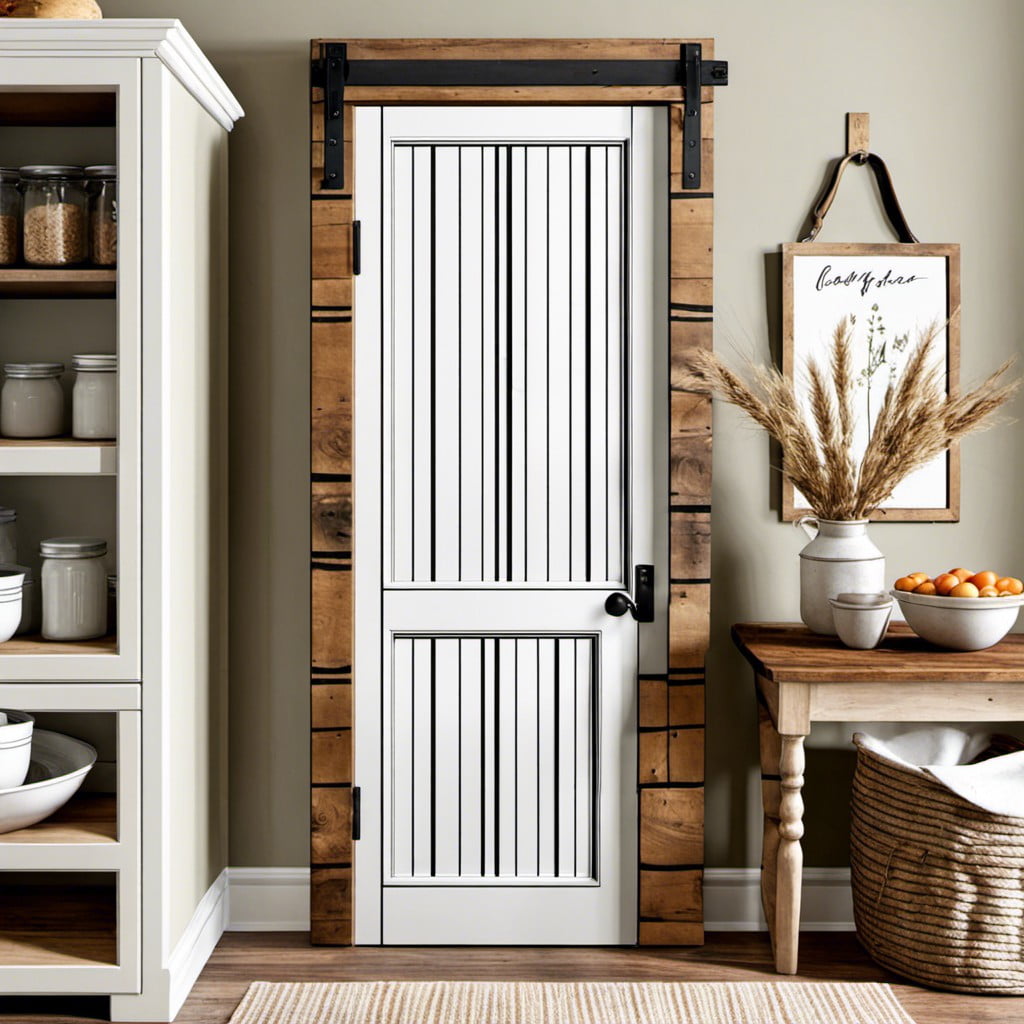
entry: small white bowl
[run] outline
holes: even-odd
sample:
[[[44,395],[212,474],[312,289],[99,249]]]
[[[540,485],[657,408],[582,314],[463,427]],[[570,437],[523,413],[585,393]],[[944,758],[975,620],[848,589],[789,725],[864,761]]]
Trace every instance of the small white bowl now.
[[[0,591],[0,643],[10,640],[15,634],[21,624],[22,614],[23,586],[19,584],[17,590]]]
[[[0,711],[0,790],[21,786],[25,779],[30,765],[34,719],[30,714],[19,711]]]
[[[876,647],[886,632],[893,609],[893,599],[883,594],[840,594],[839,598],[830,600],[835,628],[840,639],[846,646],[854,649],[869,650]],[[847,600],[851,599],[870,598],[870,601]]]
[[[1024,595],[992,598],[959,598],[924,595],[894,590],[890,593],[899,601],[904,617],[913,631],[922,638],[936,645],[956,650],[978,650],[994,646],[1010,631],[1017,619],[1019,609],[1024,602]]]

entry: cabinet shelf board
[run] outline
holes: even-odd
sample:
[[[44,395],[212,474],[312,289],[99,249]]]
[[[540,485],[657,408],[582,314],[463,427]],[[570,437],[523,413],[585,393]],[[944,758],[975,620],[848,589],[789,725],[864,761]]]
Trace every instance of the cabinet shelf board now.
[[[43,268],[13,267],[0,269],[0,298],[114,298],[116,294],[116,269]]]
[[[6,656],[45,655],[116,655],[118,651],[117,638],[113,635],[91,640],[73,642],[51,641],[45,640],[36,634],[15,637],[0,645],[0,660]]]
[[[0,906],[4,907],[3,921],[0,925],[0,962],[4,967],[35,966],[57,967],[116,966],[116,893],[112,886],[48,884],[23,885],[0,885]]]
[[[31,827],[0,835],[0,847],[15,844],[75,845],[96,844],[113,844],[117,842],[116,797],[109,794],[99,794],[79,793],[66,806],[49,818]]]
[[[58,438],[24,440],[20,439],[0,438],[0,475],[21,476],[103,475],[115,475],[117,470],[117,447],[115,441],[85,441],[64,437]]]

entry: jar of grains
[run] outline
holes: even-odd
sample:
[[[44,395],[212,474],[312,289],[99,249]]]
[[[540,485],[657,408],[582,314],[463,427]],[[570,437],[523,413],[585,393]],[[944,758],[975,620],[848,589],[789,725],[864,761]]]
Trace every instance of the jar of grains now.
[[[88,256],[88,201],[81,167],[62,165],[33,165],[20,168],[23,196],[23,253],[26,264],[46,266],[64,266],[85,262]]]
[[[13,438],[41,438],[57,436],[64,432],[64,393],[59,380],[64,371],[63,363],[4,363],[5,380],[0,395],[0,435]]]
[[[17,514],[15,509],[7,507],[0,507],[0,563],[17,563],[17,549],[16,528]]]
[[[112,165],[96,165],[85,168],[89,201],[89,238],[90,260],[93,264],[101,266],[115,266],[117,261],[117,168]]]
[[[72,367],[77,373],[72,395],[72,436],[81,439],[114,439],[117,435],[117,356],[113,354],[82,354],[73,356]]]
[[[19,258],[19,239],[21,227],[21,213],[22,203],[19,185],[20,175],[16,169],[0,168],[0,265],[8,266],[16,264]]]
[[[61,537],[44,540],[39,547],[43,562],[41,575],[42,589],[42,637],[48,640],[75,641],[105,636],[107,626],[107,575],[103,559],[108,549],[104,539],[88,537]]]

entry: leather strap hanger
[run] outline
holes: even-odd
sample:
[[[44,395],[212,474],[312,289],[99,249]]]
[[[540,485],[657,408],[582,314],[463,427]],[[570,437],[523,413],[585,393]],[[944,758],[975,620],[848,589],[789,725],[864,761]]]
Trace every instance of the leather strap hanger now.
[[[812,242],[822,228],[824,220],[836,196],[844,171],[851,162],[868,165],[875,177],[886,216],[901,243],[916,243],[920,240],[911,231],[897,198],[891,176],[885,163],[880,156],[867,150],[867,115],[850,114],[848,118],[848,151],[846,156],[835,162],[825,189],[810,215],[811,227],[801,242]],[[863,119],[855,124],[854,118]],[[865,148],[852,148],[855,144]]]

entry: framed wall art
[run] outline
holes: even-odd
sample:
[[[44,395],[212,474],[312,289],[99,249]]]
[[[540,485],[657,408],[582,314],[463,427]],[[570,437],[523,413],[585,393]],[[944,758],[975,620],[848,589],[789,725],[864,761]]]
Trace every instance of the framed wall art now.
[[[921,334],[939,326],[934,351],[949,390],[958,387],[960,279],[959,246],[955,244],[892,243],[880,244],[802,242],[783,245],[783,372],[793,380],[799,397],[806,395],[808,360],[826,364],[833,333],[840,319],[849,317],[854,343],[854,368],[858,395],[854,458],[859,459],[867,443],[873,422],[890,381],[896,379]],[[957,521],[959,517],[959,451],[956,445],[906,478],[871,518],[886,521]],[[787,480],[783,480],[782,519],[791,521],[810,511],[806,500]]]

